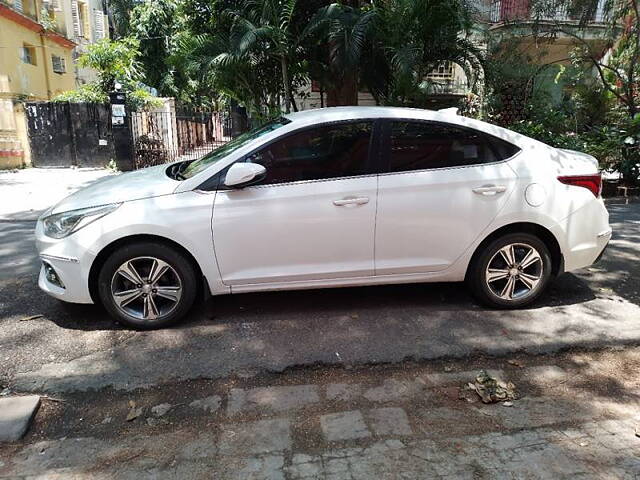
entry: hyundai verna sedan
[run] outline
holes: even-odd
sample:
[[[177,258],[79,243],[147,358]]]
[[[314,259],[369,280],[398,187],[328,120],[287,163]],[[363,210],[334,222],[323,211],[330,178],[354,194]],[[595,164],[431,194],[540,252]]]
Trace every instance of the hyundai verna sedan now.
[[[447,111],[370,107],[326,108],[287,115],[239,137],[198,160],[153,167],[104,179],[66,198],[42,215],[36,226],[37,246],[43,263],[38,285],[54,298],[75,303],[101,303],[116,320],[136,328],[157,328],[184,317],[203,288],[214,295],[245,292],[423,282],[464,281],[479,301],[494,308],[520,308],[538,299],[553,276],[593,264],[600,257],[611,236],[607,212],[600,196],[601,180],[596,159],[582,153],[556,149],[511,131]]]

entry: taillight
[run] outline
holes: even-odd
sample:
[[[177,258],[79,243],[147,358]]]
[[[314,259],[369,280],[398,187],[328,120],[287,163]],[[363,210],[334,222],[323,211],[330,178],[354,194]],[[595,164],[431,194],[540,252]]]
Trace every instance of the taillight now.
[[[561,183],[569,185],[582,187],[586,188],[592,192],[594,196],[599,197],[601,193],[602,187],[602,178],[600,173],[595,174],[583,175],[559,176],[558,179]]]

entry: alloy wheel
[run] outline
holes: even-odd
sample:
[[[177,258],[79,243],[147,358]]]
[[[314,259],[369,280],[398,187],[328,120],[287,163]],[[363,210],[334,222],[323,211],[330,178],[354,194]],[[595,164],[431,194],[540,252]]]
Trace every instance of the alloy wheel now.
[[[126,314],[139,320],[153,321],[167,316],[177,307],[182,296],[182,283],[175,269],[165,261],[154,257],[137,257],[123,263],[113,274],[111,282],[111,293],[113,301],[117,308]]]
[[[544,265],[540,253],[530,245],[522,243],[513,243],[504,246],[497,251],[488,262],[485,274],[486,283],[491,293],[500,299],[510,301],[519,300],[532,295],[540,283],[544,272]]]

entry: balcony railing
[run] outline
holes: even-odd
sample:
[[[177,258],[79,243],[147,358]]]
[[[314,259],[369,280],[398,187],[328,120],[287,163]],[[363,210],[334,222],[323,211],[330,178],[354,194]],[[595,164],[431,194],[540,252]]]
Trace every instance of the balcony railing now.
[[[535,20],[569,22],[577,22],[583,19],[581,15],[572,13],[566,2],[554,0],[533,2],[530,0],[492,0],[490,14],[491,22],[496,23]],[[604,5],[606,0],[599,0],[596,10],[588,20],[591,23],[601,23],[605,20],[604,15]]]
[[[470,88],[467,82],[461,79],[443,80],[439,80],[432,78],[430,78],[425,86],[430,95],[436,96],[441,95],[452,95],[456,96],[465,95],[470,92]]]

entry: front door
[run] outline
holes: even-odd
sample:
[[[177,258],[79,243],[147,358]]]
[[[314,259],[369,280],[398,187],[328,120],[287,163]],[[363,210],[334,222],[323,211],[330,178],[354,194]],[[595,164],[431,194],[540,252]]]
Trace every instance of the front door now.
[[[423,273],[443,270],[452,265],[492,221],[504,206],[516,183],[517,177],[504,160],[518,152],[518,148],[503,141],[474,130],[441,123],[409,121],[394,121],[385,125],[386,173],[379,176],[378,212],[377,217],[375,266],[377,275]]]
[[[374,124],[370,120],[321,126],[299,130],[273,142],[243,160],[264,165],[268,176],[258,184],[240,189],[221,189],[216,193],[213,216],[213,238],[216,257],[224,284],[232,285],[300,282],[316,280],[372,276],[374,268],[374,234],[377,186],[377,178],[370,163],[370,146]]]

